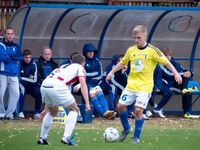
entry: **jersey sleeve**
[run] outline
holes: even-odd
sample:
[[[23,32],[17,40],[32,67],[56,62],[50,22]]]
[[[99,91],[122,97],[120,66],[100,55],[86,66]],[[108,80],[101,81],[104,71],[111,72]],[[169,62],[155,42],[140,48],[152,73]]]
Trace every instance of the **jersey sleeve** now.
[[[130,48],[128,48],[124,56],[120,62],[124,65],[127,65],[130,60],[131,48],[132,50],[131,46]]]
[[[78,69],[78,77],[82,76],[85,77],[86,76],[86,72],[84,68],[81,66],[79,66]]]
[[[159,63],[164,65],[168,63],[169,61],[161,51],[157,48],[155,48],[153,54],[153,59]]]

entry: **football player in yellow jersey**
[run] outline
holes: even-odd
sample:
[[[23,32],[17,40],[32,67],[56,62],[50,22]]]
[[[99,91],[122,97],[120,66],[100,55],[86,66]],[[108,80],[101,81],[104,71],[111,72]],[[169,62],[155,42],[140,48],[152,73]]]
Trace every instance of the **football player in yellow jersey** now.
[[[182,79],[181,77],[173,66],[163,54],[159,49],[146,42],[147,36],[147,28],[142,25],[137,25],[133,30],[133,35],[134,45],[127,50],[125,55],[121,61],[113,68],[107,76],[106,79],[108,81],[114,73],[122,68],[130,62],[130,71],[126,87],[123,91],[120,97],[117,107],[122,125],[123,126],[123,130],[121,135],[119,141],[124,141],[129,133],[131,132],[131,128],[128,119],[128,115],[126,110],[126,106],[131,104],[135,101],[135,128],[133,137],[132,142],[135,143],[140,143],[140,138],[142,127],[144,123],[144,119],[142,115],[143,113],[143,109],[145,109],[148,103],[153,87],[153,76],[154,70],[157,64],[160,63],[166,66],[174,75],[175,81],[182,84]]]

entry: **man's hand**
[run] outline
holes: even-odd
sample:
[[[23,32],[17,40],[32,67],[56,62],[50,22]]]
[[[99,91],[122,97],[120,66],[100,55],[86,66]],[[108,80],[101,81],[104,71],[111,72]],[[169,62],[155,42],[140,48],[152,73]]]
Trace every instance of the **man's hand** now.
[[[40,113],[40,117],[38,119],[39,122],[41,122],[46,114],[50,111],[49,110],[46,106],[43,111]]]
[[[182,78],[179,74],[175,74],[174,76],[175,80],[178,84],[181,84],[182,82]]]
[[[35,77],[33,75],[29,75],[29,78],[32,79]]]
[[[90,105],[89,104],[85,104],[85,111],[87,112],[91,110]]]
[[[111,73],[113,72],[109,72],[110,73],[106,76],[106,80],[107,84],[108,82],[111,78],[113,74]]]
[[[122,75],[123,74],[127,71],[128,67],[129,66],[125,65],[124,66],[121,71]]]
[[[184,71],[184,77],[188,78],[191,77],[191,72],[190,71],[186,71],[185,73]]]
[[[77,85],[73,87],[73,92],[77,93],[81,87],[80,83],[79,85],[78,83]]]

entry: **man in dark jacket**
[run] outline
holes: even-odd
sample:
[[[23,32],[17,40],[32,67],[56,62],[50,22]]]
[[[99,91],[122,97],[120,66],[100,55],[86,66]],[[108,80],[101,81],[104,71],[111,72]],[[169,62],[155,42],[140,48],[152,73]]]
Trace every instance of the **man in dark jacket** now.
[[[185,69],[177,62],[176,62],[172,56],[173,56],[173,54],[172,50],[168,49],[165,49],[163,52],[165,55],[170,61],[182,77],[183,81],[184,82],[180,85],[176,84],[175,80],[173,79],[174,77],[172,73],[167,69],[166,68],[161,66],[162,72],[163,77],[167,82],[168,87],[174,87],[180,89],[181,91],[185,88],[187,88],[189,80],[191,80],[192,75],[193,75],[191,71]],[[183,94],[182,97],[182,105],[184,116],[184,117],[189,118],[193,116],[191,115],[190,115],[192,107],[192,95],[188,94]]]
[[[117,99],[118,94],[122,92],[125,87],[127,83],[127,68],[129,67],[125,66],[123,70],[118,71],[112,76],[111,80],[107,83],[105,79],[105,78],[107,75],[123,57],[123,55],[114,55],[111,62],[106,68],[104,73],[104,77],[100,85],[104,92],[104,93],[108,94],[109,100],[108,98],[109,109],[112,110],[116,110],[115,107],[115,102]],[[133,110],[132,109],[130,113],[132,113]]]
[[[159,117],[164,118],[166,117],[163,115],[162,108],[167,104],[171,97],[172,97],[173,93],[170,89],[170,88],[167,84],[165,80],[163,79],[162,72],[160,66],[161,65],[157,65],[154,71],[154,88],[153,90],[151,99],[149,101],[150,105],[154,107],[153,112],[157,114],[158,114]],[[158,104],[156,105],[154,104],[153,99],[154,95],[157,91],[158,92],[162,95],[162,97]]]
[[[38,75],[38,80],[37,82],[40,86],[41,84],[46,77],[56,68],[58,67],[58,65],[52,58],[52,52],[51,48],[50,48],[46,46],[44,48],[43,46],[42,54],[43,55],[39,57],[37,63],[36,61],[38,72],[37,71]]]
[[[34,118],[40,117],[39,116],[40,110],[42,102],[41,99],[40,86],[36,83],[37,81],[37,67],[35,63],[32,58],[31,51],[27,49],[26,48],[23,52],[24,59],[20,61],[20,91],[19,108],[19,116],[20,118],[24,118],[23,108],[24,104],[25,94],[29,94],[35,98],[35,107]]]

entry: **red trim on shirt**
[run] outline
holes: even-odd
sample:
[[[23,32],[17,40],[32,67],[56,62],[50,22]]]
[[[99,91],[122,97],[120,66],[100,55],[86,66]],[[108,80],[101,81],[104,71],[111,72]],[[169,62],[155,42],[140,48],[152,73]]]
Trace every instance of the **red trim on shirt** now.
[[[62,77],[58,76],[57,78],[62,81],[64,80]]]
[[[64,84],[68,85],[66,86],[68,86],[73,83],[79,80],[79,77],[75,77]]]

